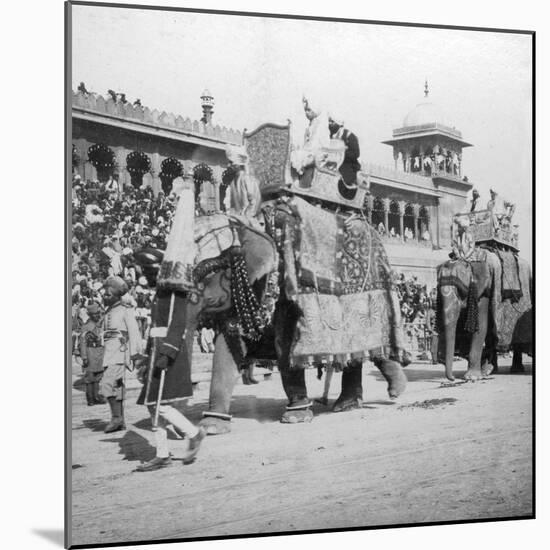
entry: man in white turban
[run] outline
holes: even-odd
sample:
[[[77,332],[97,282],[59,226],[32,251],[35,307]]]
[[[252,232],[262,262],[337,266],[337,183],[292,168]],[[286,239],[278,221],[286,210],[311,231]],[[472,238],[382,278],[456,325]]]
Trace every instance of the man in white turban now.
[[[328,117],[325,111],[317,104],[313,103],[309,98],[303,97],[303,103],[305,116],[309,120],[309,124],[305,131],[303,147],[292,151],[291,158],[291,164],[300,176],[303,174],[305,169],[321,161],[323,153],[321,149],[330,147],[330,138],[328,126]]]
[[[259,225],[259,221],[258,217],[261,213],[261,194],[257,180],[247,170],[248,158],[244,147],[229,145],[226,149],[226,154],[230,167],[233,171],[233,176],[230,185],[230,213],[237,216],[243,216],[255,225]]]

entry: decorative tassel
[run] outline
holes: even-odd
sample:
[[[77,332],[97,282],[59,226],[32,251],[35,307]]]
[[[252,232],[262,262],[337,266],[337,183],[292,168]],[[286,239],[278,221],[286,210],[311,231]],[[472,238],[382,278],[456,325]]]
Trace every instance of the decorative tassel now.
[[[466,316],[464,328],[465,331],[472,334],[478,331],[479,327],[478,297],[477,285],[473,277],[469,285],[466,308]]]

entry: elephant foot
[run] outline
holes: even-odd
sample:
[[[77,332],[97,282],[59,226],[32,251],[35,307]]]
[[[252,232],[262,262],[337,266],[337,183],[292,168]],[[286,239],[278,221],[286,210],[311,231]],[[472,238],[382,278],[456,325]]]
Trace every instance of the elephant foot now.
[[[485,363],[481,369],[481,372],[482,378],[486,378],[490,376],[494,371],[494,366],[489,363]]]
[[[525,373],[525,367],[522,365],[517,366],[517,365],[511,367],[510,372],[512,374],[518,374]]]
[[[339,397],[333,406],[332,411],[335,412],[342,412],[362,408],[363,404],[363,401],[361,397],[343,398]]]
[[[283,415],[281,419],[281,423],[287,423],[291,424],[302,423],[308,423],[312,421],[314,416],[310,408],[295,409],[287,410]]]
[[[406,388],[407,382],[407,378],[400,364],[394,361],[385,359],[377,359],[375,364],[388,383],[388,394],[390,398],[396,398],[403,393]]]
[[[468,369],[465,374],[464,373],[463,379],[467,381],[477,381],[481,379],[482,379],[482,374],[480,369]]]
[[[199,423],[199,426],[203,427],[207,435],[219,435],[231,432],[231,416],[226,414],[227,418],[216,417],[212,416],[204,416]]]

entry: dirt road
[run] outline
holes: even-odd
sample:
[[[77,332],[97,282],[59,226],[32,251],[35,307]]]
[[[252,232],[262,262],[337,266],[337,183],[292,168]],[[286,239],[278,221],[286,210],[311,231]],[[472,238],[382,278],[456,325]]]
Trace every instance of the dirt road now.
[[[318,404],[313,408],[316,416],[312,424],[286,425],[278,423],[286,401],[277,372],[256,386],[237,385],[232,407],[233,427],[231,434],[207,438],[196,462],[186,467],[176,460],[170,468],[151,473],[133,473],[136,464],[154,457],[153,437],[146,409],[135,404],[140,384],[131,379],[126,411],[128,431],[106,435],[102,432],[109,415],[107,406],[87,407],[79,380],[79,368],[74,366],[73,411],[73,544],[83,544],[175,538],[192,538],[235,534],[337,528],[532,515],[532,383],[530,363],[524,375],[511,375],[505,361],[500,373],[485,381],[450,386],[444,384],[442,367],[416,363],[406,368],[409,384],[406,393],[396,401],[388,401],[384,382],[374,367],[364,367],[364,409],[343,413],[330,413],[328,408]],[[207,382],[197,385],[189,416],[197,422],[208,404]],[[310,398],[321,396],[323,381],[316,380],[316,370],[307,371]],[[333,375],[331,401],[339,394],[340,374]],[[179,441],[170,441],[177,458]],[[456,363],[458,374],[465,369],[464,363]]]

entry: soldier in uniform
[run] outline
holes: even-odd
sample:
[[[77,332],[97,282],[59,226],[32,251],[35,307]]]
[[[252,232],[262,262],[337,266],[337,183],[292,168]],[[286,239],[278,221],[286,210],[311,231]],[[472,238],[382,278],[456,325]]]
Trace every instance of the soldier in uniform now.
[[[80,336],[80,350],[82,361],[82,367],[85,373],[86,393],[86,397],[88,406],[105,403],[105,401],[99,394],[99,383],[102,377],[104,369],[103,366],[103,323],[100,305],[94,302],[90,302],[87,307],[89,317],[87,321],[83,326]]]
[[[128,292],[128,288],[125,282],[119,276],[111,276],[104,283],[104,300],[107,307],[104,320],[104,354],[103,361],[104,373],[100,383],[100,395],[107,399],[111,409],[112,418],[105,429],[105,434],[125,429],[123,409],[125,369],[131,366],[132,362],[142,358],[142,342],[134,310],[131,306],[121,301],[122,296]]]

